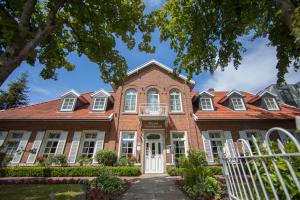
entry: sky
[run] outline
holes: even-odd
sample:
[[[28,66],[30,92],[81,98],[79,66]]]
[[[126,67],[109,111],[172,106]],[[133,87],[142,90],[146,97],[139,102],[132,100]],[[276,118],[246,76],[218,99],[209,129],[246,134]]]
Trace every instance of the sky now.
[[[233,90],[231,89],[245,90],[254,93],[256,93],[271,84],[276,83],[277,77],[276,78],[277,71],[275,67],[277,62],[275,48],[267,46],[268,40],[261,38],[251,42],[249,37],[240,38],[247,50],[243,55],[243,59],[239,67],[236,71],[231,63],[224,71],[218,69],[213,75],[205,72],[193,79],[197,82],[194,89],[199,91],[211,88],[218,90]],[[6,89],[8,83],[16,79],[23,72],[28,71],[29,75],[28,85],[29,89],[28,95],[30,104],[41,102],[57,98],[69,89],[74,89],[80,93],[94,91],[100,89],[104,89],[108,91],[112,90],[110,85],[104,83],[101,79],[99,69],[96,64],[91,62],[84,56],[79,57],[76,53],[72,53],[67,59],[77,66],[73,71],[69,72],[64,69],[57,70],[58,76],[58,80],[43,80],[39,75],[42,65],[37,62],[34,67],[30,66],[24,62],[10,76],[2,86],[1,89]],[[130,51],[122,42],[118,41],[116,47],[120,54],[125,57],[128,64],[128,70],[131,70],[148,61],[154,59],[172,68],[176,55],[170,48],[168,42],[160,43],[159,38],[160,33],[157,29],[152,35],[152,44],[156,46],[156,52],[152,54],[141,52],[136,48]],[[300,71],[296,72],[291,68],[289,72],[286,76],[286,83],[295,83],[300,81]],[[146,0],[146,13],[163,5],[163,0]],[[139,39],[140,34],[137,34],[137,39]]]

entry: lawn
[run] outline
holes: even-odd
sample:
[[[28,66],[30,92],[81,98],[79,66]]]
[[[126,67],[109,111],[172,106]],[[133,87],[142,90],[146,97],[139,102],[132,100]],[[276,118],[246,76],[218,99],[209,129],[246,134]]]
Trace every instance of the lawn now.
[[[41,200],[50,199],[49,193],[54,192],[55,196],[55,200],[81,200],[85,199],[85,190],[84,186],[77,184],[26,184],[21,184],[19,185],[0,185],[0,200]]]

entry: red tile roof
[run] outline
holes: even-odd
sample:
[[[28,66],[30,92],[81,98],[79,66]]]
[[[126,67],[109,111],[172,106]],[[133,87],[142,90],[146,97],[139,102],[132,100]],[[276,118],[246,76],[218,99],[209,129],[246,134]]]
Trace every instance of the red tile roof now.
[[[110,115],[114,112],[112,106],[104,112],[93,112],[89,110],[89,103],[77,108],[72,112],[60,112],[59,109],[60,103],[60,99],[53,100],[36,104],[17,108],[0,111],[0,120],[109,120]],[[79,99],[84,99],[88,102],[91,102],[91,97],[92,91],[81,95]]]
[[[300,116],[300,110],[284,104],[280,104],[280,111],[269,111],[249,103],[247,103],[257,95],[246,92],[240,92],[245,95],[244,99],[246,103],[247,111],[235,111],[230,108],[219,103],[219,102],[229,91],[214,91],[215,98],[214,96],[213,100],[215,108],[215,111],[207,111],[195,110],[194,113],[199,120],[240,120],[271,119],[293,119],[297,116]]]

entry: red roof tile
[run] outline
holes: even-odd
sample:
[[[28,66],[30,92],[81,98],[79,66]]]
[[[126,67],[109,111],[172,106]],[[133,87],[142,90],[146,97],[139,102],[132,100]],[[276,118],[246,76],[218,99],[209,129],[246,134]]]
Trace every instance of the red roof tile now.
[[[215,109],[215,111],[206,111],[196,110],[194,114],[197,116],[198,120],[237,120],[250,119],[248,120],[257,119],[294,119],[295,117],[300,115],[300,109],[297,109],[284,104],[280,104],[280,111],[269,111],[251,104],[247,103],[249,100],[253,99],[256,95],[246,92],[240,92],[245,95],[244,99],[246,103],[247,111],[235,111],[228,107],[218,103],[227,93],[227,91],[215,91],[214,93],[215,97],[213,98]]]
[[[108,120],[110,115],[114,112],[112,107],[108,108],[105,112],[93,112],[89,110],[89,104],[92,100],[90,95],[93,93],[89,92],[81,95],[79,99],[84,99],[89,103],[77,108],[72,112],[60,112],[59,109],[60,103],[60,99],[53,100],[32,105],[25,106],[23,107],[5,110],[0,112],[0,120]]]

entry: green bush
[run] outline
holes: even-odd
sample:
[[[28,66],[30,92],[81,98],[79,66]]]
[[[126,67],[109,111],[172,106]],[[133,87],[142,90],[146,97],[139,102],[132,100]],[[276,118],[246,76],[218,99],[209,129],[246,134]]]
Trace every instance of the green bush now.
[[[89,184],[90,186],[91,187],[99,189],[103,192],[108,193],[122,193],[125,189],[123,181],[121,179],[110,172],[108,171],[102,171],[95,179],[91,180]]]
[[[105,166],[112,166],[116,164],[117,160],[117,156],[115,151],[109,150],[100,150],[102,151],[98,151],[96,155],[96,160],[97,160],[99,164],[101,164]]]
[[[184,168],[178,167],[168,167],[167,170],[168,175],[173,176],[183,176],[183,174]],[[214,175],[223,175],[222,168],[222,166],[207,166],[208,170],[209,169],[211,174]]]
[[[67,165],[67,161],[65,155],[61,154],[59,155],[57,155],[53,156],[53,164],[61,166],[63,166]]]
[[[167,170],[168,175],[173,176],[182,176],[183,174],[183,172],[184,168],[174,167],[168,167]]]
[[[205,158],[205,154],[202,152],[197,152],[190,149],[187,159],[183,159],[180,164],[181,168],[183,166],[182,175],[184,179],[184,183],[183,188],[189,196],[193,199],[215,199],[219,198],[221,192],[221,188],[220,184],[213,176],[213,170],[208,166]]]
[[[136,158],[134,157],[123,157],[119,159],[118,164],[122,166],[133,166],[136,161]]]
[[[211,174],[216,175],[223,175],[222,166],[207,166],[211,172]]]
[[[139,167],[135,167],[121,166],[115,167],[93,166],[88,166],[66,167],[47,167],[34,166],[30,167],[1,167],[0,170],[0,176],[3,177],[65,177],[72,177],[72,176],[76,177],[76,176],[80,177],[87,176],[87,177],[100,175],[102,171],[109,171],[119,176],[138,176],[141,174],[140,169]]]
[[[80,159],[77,160],[78,163],[80,163],[80,165],[85,164],[91,164],[93,160],[93,158],[92,157],[82,156],[78,158]]]
[[[219,183],[214,177],[207,176],[202,179],[198,179],[196,183],[192,185],[184,185],[183,188],[186,192],[190,198],[195,199],[199,199],[200,196],[202,200],[203,199],[219,199],[220,197],[221,191],[221,187]]]

